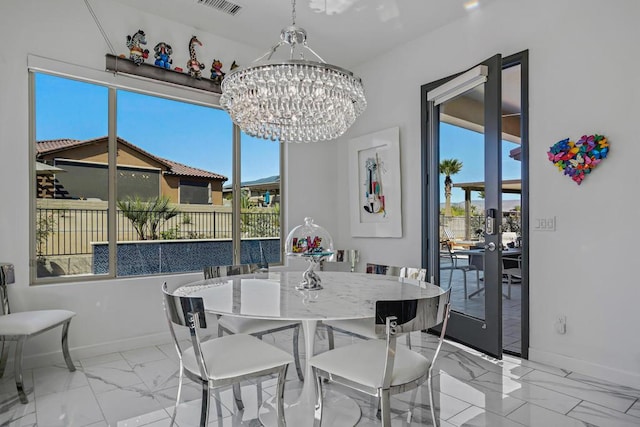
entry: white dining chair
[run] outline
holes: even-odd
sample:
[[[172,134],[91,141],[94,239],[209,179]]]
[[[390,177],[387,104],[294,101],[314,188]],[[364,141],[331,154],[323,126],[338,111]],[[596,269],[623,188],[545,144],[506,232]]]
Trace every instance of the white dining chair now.
[[[354,249],[335,249],[333,255],[327,259],[320,262],[319,269],[321,271],[332,271],[355,272],[359,259],[359,251]]]
[[[202,398],[199,427],[208,426],[210,395],[212,390],[231,385],[238,385],[242,381],[277,374],[276,398],[277,426],[282,427],[286,425],[284,413],[283,395],[287,369],[293,359],[290,354],[253,336],[245,334],[234,334],[203,341],[200,337],[200,330],[208,327],[202,298],[180,294],[179,289],[170,292],[165,281],[162,287],[164,298],[164,307],[171,333],[179,359],[179,382],[176,400],[170,426],[174,425],[181,396],[182,380],[184,375],[202,386]],[[188,328],[192,346],[183,349],[175,331],[178,327]],[[238,406],[238,411],[244,408]]]
[[[314,427],[320,427],[322,423],[323,405],[323,379],[359,391],[379,399],[381,411],[382,427],[391,427],[390,396],[417,388],[426,380],[428,383],[431,414],[434,425],[439,425],[436,418],[432,382],[432,370],[444,339],[450,308],[450,289],[437,296],[405,300],[384,300],[376,302],[375,315],[375,331],[381,339],[368,340],[319,354],[309,359],[316,382],[316,408],[314,418]],[[397,336],[431,328],[442,324],[438,345],[432,359],[405,347],[396,345]]]
[[[299,340],[300,322],[294,321],[254,319],[224,315],[218,316],[218,336],[221,336],[225,333],[230,334],[237,334],[242,333],[252,335],[260,339],[265,335],[290,329],[293,329],[293,352],[297,375],[301,382],[304,380],[299,353]],[[203,276],[207,279],[244,274],[250,274],[258,272],[268,273],[268,266],[265,264],[240,264],[236,265],[205,267]]]
[[[9,342],[16,341],[14,361],[14,372],[17,391],[21,403],[28,404],[28,399],[24,390],[23,377],[23,347],[26,339],[62,325],[62,351],[64,359],[69,371],[74,372],[76,369],[70,356],[68,346],[68,332],[71,319],[77,314],[72,311],[59,309],[26,311],[11,313],[7,289],[7,284],[15,283],[12,264],[0,264],[0,340],[2,344],[2,353],[0,357],[0,378],[2,378],[7,364],[8,356]]]
[[[377,338],[372,317],[362,319],[336,320],[331,320],[323,321],[327,331],[328,341],[330,350],[335,349],[335,343],[334,330],[361,339],[368,339]],[[426,286],[426,269],[420,268],[390,266],[379,264],[366,263],[366,272],[369,274],[379,274],[397,277],[399,281],[422,287]],[[411,349],[411,334],[406,334],[406,345]]]

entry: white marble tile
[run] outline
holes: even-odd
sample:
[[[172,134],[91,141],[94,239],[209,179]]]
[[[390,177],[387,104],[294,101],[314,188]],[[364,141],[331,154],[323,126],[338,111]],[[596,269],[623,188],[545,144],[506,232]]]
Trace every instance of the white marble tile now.
[[[455,426],[474,427],[521,427],[524,425],[485,410],[484,409],[473,406],[449,419],[447,421]]]
[[[178,357],[175,345],[172,340],[172,342],[171,343],[155,346],[161,351],[169,358],[173,360],[178,361]]]
[[[78,369],[74,372],[70,372],[65,365],[63,366],[56,366],[34,369],[33,374],[35,387],[34,388],[35,396],[38,397],[52,393],[55,393],[81,387],[87,386],[88,382],[85,373]]]
[[[535,405],[527,403],[512,413],[508,415],[508,418],[527,426],[547,426],[552,427],[556,426],[569,427],[587,427],[588,425],[581,421]]]
[[[112,425],[121,420],[129,419],[136,416],[160,410],[162,407],[158,400],[154,399],[152,395],[142,383],[143,388],[136,389],[136,386],[132,386],[126,389],[115,389],[95,396],[104,414],[106,421]]]
[[[131,367],[124,359],[118,361],[110,362],[85,368],[85,373],[93,390],[97,394],[103,393],[115,389],[134,386],[143,383],[142,379],[135,373]]]
[[[611,427],[636,427],[640,425],[640,420],[636,417],[618,412],[610,408],[601,406],[590,402],[583,401],[571,411],[568,415],[581,420],[591,425]]]
[[[463,382],[442,372],[434,381],[434,388],[445,394],[449,395],[473,405],[495,413],[504,416],[510,413],[519,407],[525,404],[525,401],[521,400],[500,392],[492,390],[474,382]]]
[[[5,370],[4,376],[0,380],[0,395],[5,394],[11,395],[14,394],[17,396],[17,390],[15,380],[14,371],[8,367]],[[23,385],[26,392],[33,392],[33,372],[30,368],[26,370],[23,370]]]
[[[572,373],[570,371],[549,365],[518,358],[514,356],[508,355],[503,355],[503,360],[511,363],[518,364],[522,366],[534,369],[553,374],[559,376],[566,376]]]
[[[636,401],[634,405],[627,411],[627,414],[633,416],[640,418],[640,400],[638,401]]]
[[[201,387],[196,383],[185,380],[182,389],[180,403],[182,405],[188,403],[192,405],[201,405]],[[176,385],[175,387],[153,392],[154,399],[158,400],[168,413],[172,414],[174,409],[178,386]],[[211,393],[211,407],[215,408],[216,404],[215,400],[220,400],[220,394],[214,390]],[[221,404],[220,409],[221,417],[227,417],[232,415],[232,411],[231,411]],[[179,406],[179,411],[181,410]]]
[[[128,351],[121,352],[122,356],[133,366],[142,363],[156,361],[166,359],[166,354],[158,348],[154,346],[155,347],[145,347]]]
[[[170,418],[167,412],[163,408],[158,410],[139,415],[136,415],[130,418],[118,421],[115,427],[132,427],[147,426],[152,423],[160,421],[164,422],[166,421],[170,421]],[[167,426],[169,425],[167,422]]]
[[[178,379],[179,363],[175,360],[166,358],[160,360],[140,363],[134,366],[133,370],[151,390],[161,390],[178,384]]]
[[[0,421],[0,425],[4,427],[36,427],[38,426],[36,417],[36,413],[30,413],[25,415],[18,418],[14,418],[10,420],[4,421]]]
[[[89,386],[84,386],[37,397],[36,412],[38,423],[38,427],[51,427],[84,426],[104,420],[102,412]]]
[[[123,356],[118,352],[105,354],[79,360],[81,365],[86,368],[91,366],[100,365],[111,362],[120,361],[124,360]]]
[[[566,378],[535,370],[521,378],[522,381],[560,392],[584,400],[591,402],[623,412],[627,411],[634,403],[636,399],[623,395],[616,395],[600,388],[595,388],[588,384]]]
[[[391,410],[396,414],[405,414],[411,410],[413,420],[417,422],[421,421],[427,423],[431,423],[431,412],[429,400],[428,387],[426,383],[415,390],[392,396]],[[462,411],[471,406],[470,404],[458,398],[442,393],[436,391],[434,394],[434,400],[436,415],[438,419],[445,420]],[[377,408],[377,401],[374,399],[370,405],[372,415],[374,415]]]
[[[485,387],[508,395],[514,398],[531,403],[562,414],[566,414],[568,412],[580,402],[580,399],[529,383],[523,382],[491,372],[481,376],[472,381]]]
[[[601,388],[606,390],[614,394],[619,395],[623,395],[633,397],[640,400],[640,390],[627,386],[612,383],[608,381],[577,373],[573,372],[566,377],[568,378],[588,384],[597,388]]]

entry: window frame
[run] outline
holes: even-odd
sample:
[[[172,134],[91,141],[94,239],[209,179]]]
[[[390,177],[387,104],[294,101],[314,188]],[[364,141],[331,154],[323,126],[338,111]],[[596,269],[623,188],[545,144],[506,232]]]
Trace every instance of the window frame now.
[[[35,164],[36,122],[36,102],[35,79],[36,74],[45,74],[97,85],[108,88],[108,165],[109,195],[108,206],[109,212],[116,212],[117,200],[117,127],[117,90],[123,90],[185,103],[222,110],[219,104],[220,95],[198,89],[159,82],[133,76],[106,72],[28,54],[27,62],[29,109],[29,251],[29,285],[36,285],[113,280],[127,280],[171,274],[193,274],[193,271],[178,273],[162,273],[150,275],[130,276],[116,276],[117,227],[117,215],[107,215],[109,255],[109,274],[37,277],[36,234],[35,226],[37,198]],[[241,232],[240,221],[241,132],[237,125],[232,124],[232,211],[233,215],[232,254],[234,264],[240,263]],[[279,155],[280,167],[280,195],[284,188],[284,144],[280,143]],[[284,211],[280,209],[280,266],[284,263],[283,249]],[[279,203],[283,207],[283,197]]]

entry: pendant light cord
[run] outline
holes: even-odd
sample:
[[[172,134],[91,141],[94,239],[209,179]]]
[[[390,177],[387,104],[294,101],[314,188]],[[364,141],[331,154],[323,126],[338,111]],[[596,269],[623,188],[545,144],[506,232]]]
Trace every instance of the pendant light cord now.
[[[296,0],[292,0],[292,26],[295,26],[296,12]]]
[[[112,55],[116,56],[116,52],[101,24],[97,16],[91,6],[89,2],[89,0],[84,0],[85,3],[89,12],[93,18],[109,49]]]

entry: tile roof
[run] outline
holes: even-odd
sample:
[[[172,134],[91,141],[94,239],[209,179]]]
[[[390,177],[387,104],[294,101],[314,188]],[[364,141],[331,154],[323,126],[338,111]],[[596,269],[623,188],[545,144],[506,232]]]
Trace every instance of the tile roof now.
[[[180,176],[203,178],[222,180],[227,182],[228,178],[219,174],[188,166],[174,161],[156,156],[125,140],[118,137],[118,143],[128,146],[142,154],[166,166],[167,170],[165,174]],[[60,139],[36,141],[36,149],[38,155],[50,154],[64,151],[93,143],[106,143],[108,137],[105,136],[86,140],[66,139]]]

